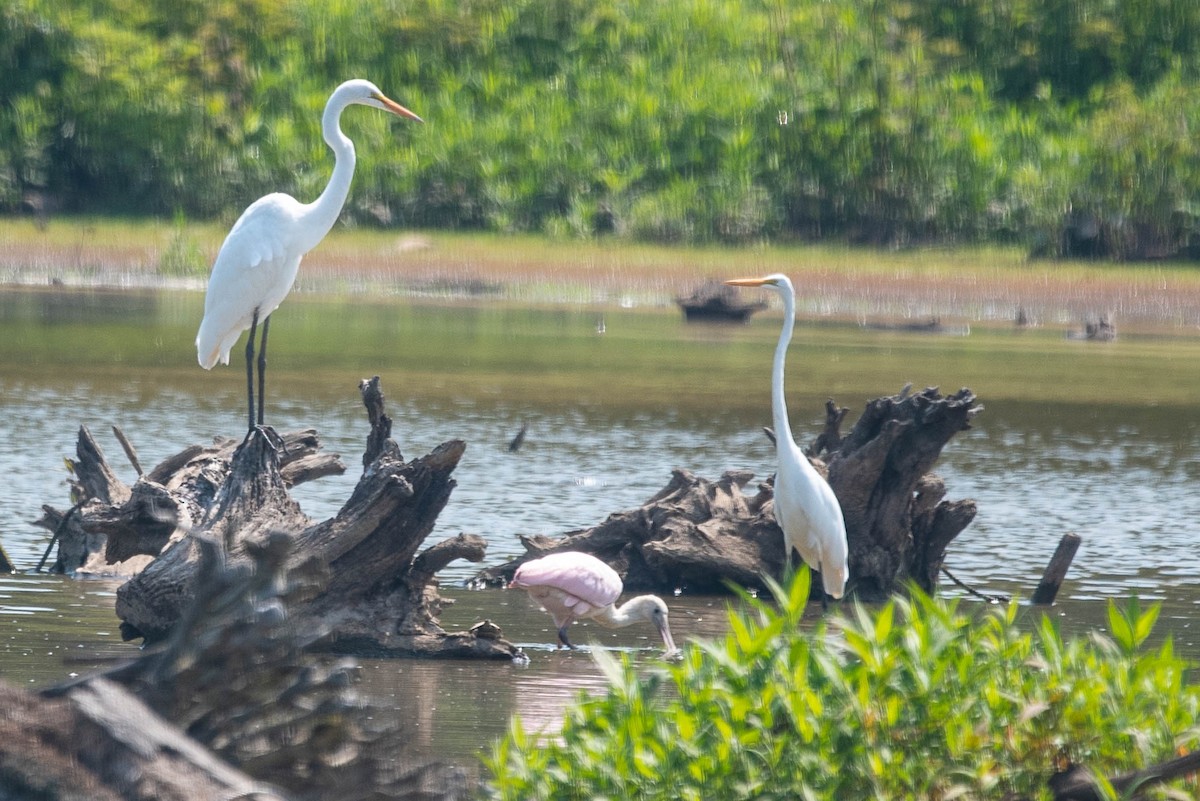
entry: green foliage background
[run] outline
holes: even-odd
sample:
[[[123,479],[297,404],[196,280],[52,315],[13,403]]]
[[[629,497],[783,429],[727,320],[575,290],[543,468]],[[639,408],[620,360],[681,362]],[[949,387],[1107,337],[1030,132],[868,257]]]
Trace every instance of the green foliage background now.
[[[328,176],[329,155],[320,136],[319,113],[332,87],[348,77],[366,77],[429,121],[420,128],[359,108],[346,115],[343,125],[359,145],[360,167],[347,218],[353,221],[423,227],[541,232],[563,237],[608,234],[662,242],[837,238],[892,244],[912,241],[1051,240],[1069,212],[1119,223],[1133,250],[1177,251],[1194,232],[1200,170],[1195,133],[1200,114],[1200,5],[1192,0],[999,0],[995,2],[862,0],[787,3],[780,0],[474,0],[0,0],[0,212],[42,202],[66,212],[232,218],[255,197],[277,189],[312,198]]]
[[[611,681],[607,696],[580,700],[553,737],[526,733],[518,718],[490,756],[488,797],[508,801],[630,799],[635,801],[765,799],[816,801],[918,799],[1049,799],[1048,777],[1068,763],[1080,764],[1102,778],[1165,761],[1200,746],[1200,689],[1168,640],[1155,649],[1147,646],[1159,609],[1109,605],[1109,635],[1064,640],[1049,617],[1018,628],[1019,604],[969,614],[917,592],[872,611],[856,606],[850,616],[801,627],[810,585],[804,569],[788,589],[776,588],[777,605],[749,600],[750,613],[730,612],[730,634],[723,640],[690,645],[681,662],[645,676],[601,651],[594,654]],[[1157,788],[1146,798],[1192,798],[1197,786],[1193,777]]]

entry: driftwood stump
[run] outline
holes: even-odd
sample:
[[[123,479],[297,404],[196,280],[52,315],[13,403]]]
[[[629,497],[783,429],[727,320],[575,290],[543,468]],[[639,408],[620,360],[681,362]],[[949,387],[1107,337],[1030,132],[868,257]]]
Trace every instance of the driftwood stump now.
[[[43,799],[47,801],[195,801],[218,798],[282,799],[248,775],[228,765],[154,713],[150,707],[116,684],[98,679],[62,697],[46,698],[0,683],[0,701],[6,713],[0,717],[0,797],[7,799]]]
[[[190,607],[165,642],[110,670],[31,694],[0,686],[0,697],[9,713],[0,720],[0,798],[169,800],[186,801],[226,798],[363,801],[381,798],[433,801],[465,800],[476,792],[471,771],[415,754],[402,720],[384,724],[390,716],[354,692],[354,660],[315,657],[307,652],[317,634],[289,613],[321,590],[329,572],[319,559],[294,553],[292,535],[277,531],[243,543],[245,558],[230,564],[220,540],[197,533],[197,592]]]
[[[43,516],[34,522],[56,533],[58,549],[52,572],[132,576],[158,555],[173,537],[177,538],[200,524],[229,473],[239,441],[220,437],[207,446],[193,444],[138,477],[132,488],[120,480],[86,425],[78,431],[75,459],[69,460],[71,495],[78,507],[74,514],[61,512],[49,505],[43,506]],[[288,488],[326,476],[342,474],[346,469],[338,456],[322,453],[320,439],[312,429],[283,434],[278,468],[284,486]],[[128,454],[131,448],[122,433],[119,437]]]
[[[966,428],[979,409],[969,389],[945,398],[932,388],[912,395],[907,387],[899,395],[872,400],[850,433],[843,438],[839,429],[846,412],[831,401],[826,406],[827,422],[817,441],[830,464],[809,456],[819,471],[827,475],[844,511],[850,551],[850,591],[866,599],[880,598],[901,589],[909,578],[933,593],[946,546],[974,519],[974,501],[945,501],[945,483],[929,471],[950,437]],[[699,592],[724,591],[728,583],[761,588],[763,575],[780,576],[784,567],[783,537],[773,514],[773,478],[759,485],[753,496],[742,491],[753,476],[747,472],[728,472],[715,483],[677,469],[667,487],[638,508],[614,514],[598,525],[556,537],[521,537],[526,553],[517,559],[479,572],[477,579],[488,584],[508,581],[519,563],[554,551],[579,550],[594,554],[618,570],[630,590],[649,590],[667,593],[680,589]]]
[[[930,471],[952,436],[967,429],[982,407],[977,405],[974,393],[965,388],[951,396],[942,396],[935,387],[914,394],[907,386],[897,395],[871,400],[846,437],[827,439],[828,480],[840,502],[846,522],[851,582],[855,594],[866,599],[880,599],[897,591],[910,578],[929,594],[935,592],[947,545],[972,522],[977,510],[973,500],[947,501],[945,483]],[[825,408],[834,428],[841,420],[833,403]]]
[[[332,471],[313,431],[283,436],[257,430],[238,446],[222,441],[211,449],[190,448],[139,478],[132,490],[122,493],[97,447],[83,428],[76,476],[87,475],[91,485],[78,491],[94,498],[76,515],[82,531],[107,533],[105,553],[114,559],[136,554],[148,563],[118,590],[116,607],[125,639],[163,640],[193,605],[197,592],[198,535],[213,539],[233,564],[246,559],[246,545],[276,531],[291,532],[296,558],[315,559],[329,572],[324,588],[290,612],[297,622],[323,634],[311,647],[337,652],[392,656],[436,656],[513,658],[520,650],[502,638],[478,638],[469,632],[446,633],[436,620],[445,601],[438,594],[435,572],[456,558],[482,560],[486,545],[481,538],[460,535],[418,553],[456,484],[451,476],[466,446],[453,439],[421,458],[404,463],[398,445],[386,435],[391,431],[377,377],[359,386],[372,424],[367,449],[372,456],[349,499],[335,517],[322,522],[309,521],[287,492],[293,483]],[[45,525],[54,525],[63,515],[47,508]]]
[[[772,492],[768,485],[759,485],[756,495],[745,494],[744,487],[754,475],[747,471],[729,471],[714,483],[684,470],[674,470],[669,484],[640,508],[614,513],[595,527],[573,531],[559,537],[532,536],[520,538],[527,552],[515,560],[480,571],[476,578],[486,583],[507,583],[520,563],[556,551],[576,550],[591,553],[612,566],[621,575],[627,590],[727,592],[727,582],[752,587],[763,587],[762,573],[777,574],[783,563],[783,538],[768,511]]]

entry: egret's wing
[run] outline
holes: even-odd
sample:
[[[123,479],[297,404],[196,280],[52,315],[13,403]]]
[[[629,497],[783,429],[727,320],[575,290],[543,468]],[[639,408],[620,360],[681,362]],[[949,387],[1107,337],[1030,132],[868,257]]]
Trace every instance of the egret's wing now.
[[[844,518],[836,497],[826,481],[808,464],[807,459],[798,448],[786,455],[781,451],[776,480],[774,507],[776,519],[784,533],[786,544],[800,553],[802,559],[812,568],[821,570],[826,590],[836,597],[840,597],[846,578],[847,549]]]
[[[209,281],[205,304],[205,315],[198,332],[196,344],[200,364],[208,369],[217,362],[228,363],[230,350],[242,332],[250,326],[256,309],[261,322],[282,302],[295,278],[300,255],[294,244],[298,203],[287,195],[273,194],[260,199],[248,207],[231,230],[218,253]]]
[[[246,209],[230,231],[221,249],[218,260],[228,251],[241,268],[253,268],[264,262],[276,261],[285,258],[288,251],[288,243],[297,215],[299,203],[286,194],[274,193],[257,200]]]

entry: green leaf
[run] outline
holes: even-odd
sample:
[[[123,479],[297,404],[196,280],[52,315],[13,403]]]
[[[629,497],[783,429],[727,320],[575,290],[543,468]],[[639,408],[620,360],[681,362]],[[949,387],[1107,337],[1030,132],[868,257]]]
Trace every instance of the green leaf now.
[[[1161,609],[1161,604],[1155,603],[1148,607],[1145,612],[1138,616],[1134,625],[1133,637],[1135,647],[1140,647],[1145,641],[1151,633],[1158,619]]]
[[[1110,600],[1107,607],[1107,614],[1110,632],[1114,641],[1123,652],[1130,653],[1135,649],[1134,625],[1131,619],[1114,601]],[[1132,614],[1136,616],[1136,610],[1131,610]]]

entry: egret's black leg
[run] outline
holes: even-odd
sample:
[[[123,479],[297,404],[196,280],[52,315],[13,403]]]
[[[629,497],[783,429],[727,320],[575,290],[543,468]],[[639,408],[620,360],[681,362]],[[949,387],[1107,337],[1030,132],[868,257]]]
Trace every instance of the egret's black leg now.
[[[812,572],[814,581],[820,589],[822,611],[827,613],[828,609],[829,594],[826,591],[824,585],[823,577],[820,569],[820,565],[818,565],[817,569]]]
[[[257,420],[259,426],[263,425],[264,415],[266,350],[270,316],[269,315],[263,320],[262,335],[259,347],[258,366],[258,403]]]
[[[249,422],[248,431],[252,432],[255,428],[256,421],[255,414],[254,391],[254,345],[258,320],[258,312],[256,308],[252,317],[252,322],[246,348],[247,380],[249,415]]]

